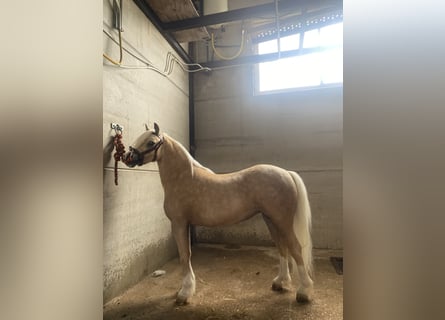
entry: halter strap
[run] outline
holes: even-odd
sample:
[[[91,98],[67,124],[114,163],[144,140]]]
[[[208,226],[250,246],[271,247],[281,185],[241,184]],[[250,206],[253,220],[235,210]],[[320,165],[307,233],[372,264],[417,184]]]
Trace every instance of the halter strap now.
[[[135,148],[131,147],[130,145],[129,150],[137,154],[138,158],[138,165],[142,165],[145,155],[154,151],[155,152],[153,161],[157,161],[157,152],[161,145],[163,144],[164,140],[163,136],[157,135],[156,136],[161,140],[154,145],[150,148],[141,152]]]

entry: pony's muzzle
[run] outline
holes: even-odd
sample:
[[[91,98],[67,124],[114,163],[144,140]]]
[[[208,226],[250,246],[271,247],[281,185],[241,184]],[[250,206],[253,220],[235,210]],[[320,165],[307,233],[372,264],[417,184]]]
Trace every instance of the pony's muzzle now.
[[[132,151],[128,151],[130,152],[125,153],[122,159],[123,162],[129,167],[135,167],[140,161],[140,155]]]

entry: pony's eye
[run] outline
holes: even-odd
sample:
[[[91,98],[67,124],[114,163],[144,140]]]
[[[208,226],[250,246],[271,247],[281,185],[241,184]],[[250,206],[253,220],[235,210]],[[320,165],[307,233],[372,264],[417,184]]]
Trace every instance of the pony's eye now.
[[[153,141],[149,141],[148,144],[149,147],[153,146],[155,143]]]

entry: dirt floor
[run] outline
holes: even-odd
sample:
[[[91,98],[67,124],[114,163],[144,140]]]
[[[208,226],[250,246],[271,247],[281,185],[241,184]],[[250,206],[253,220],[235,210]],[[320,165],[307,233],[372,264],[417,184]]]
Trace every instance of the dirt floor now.
[[[205,245],[201,244],[192,247],[192,263],[196,278],[196,293],[185,306],[177,306],[174,301],[181,282],[181,270],[178,259],[171,260],[160,269],[167,271],[165,275],[158,277],[147,276],[134,286],[121,295],[108,302],[103,308],[104,320],[173,319],[196,320],[239,319],[343,319],[343,276],[337,274],[329,259],[330,256],[342,256],[342,251],[314,250],[315,279],[314,300],[307,304],[296,303],[295,279],[293,286],[283,292],[276,292],[271,289],[272,280],[278,273],[278,251],[272,247],[232,246]]]

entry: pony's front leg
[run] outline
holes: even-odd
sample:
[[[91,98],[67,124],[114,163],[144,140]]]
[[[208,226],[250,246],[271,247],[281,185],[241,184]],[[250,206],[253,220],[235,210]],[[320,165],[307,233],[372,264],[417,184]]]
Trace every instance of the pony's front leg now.
[[[180,263],[182,267],[183,277],[182,286],[177,295],[176,303],[181,305],[187,303],[188,298],[189,298],[194,294],[195,290],[195,276],[191,264],[191,251],[190,244],[189,227],[188,223],[184,223],[172,222],[172,231],[177,244],[178,251],[179,253]]]

